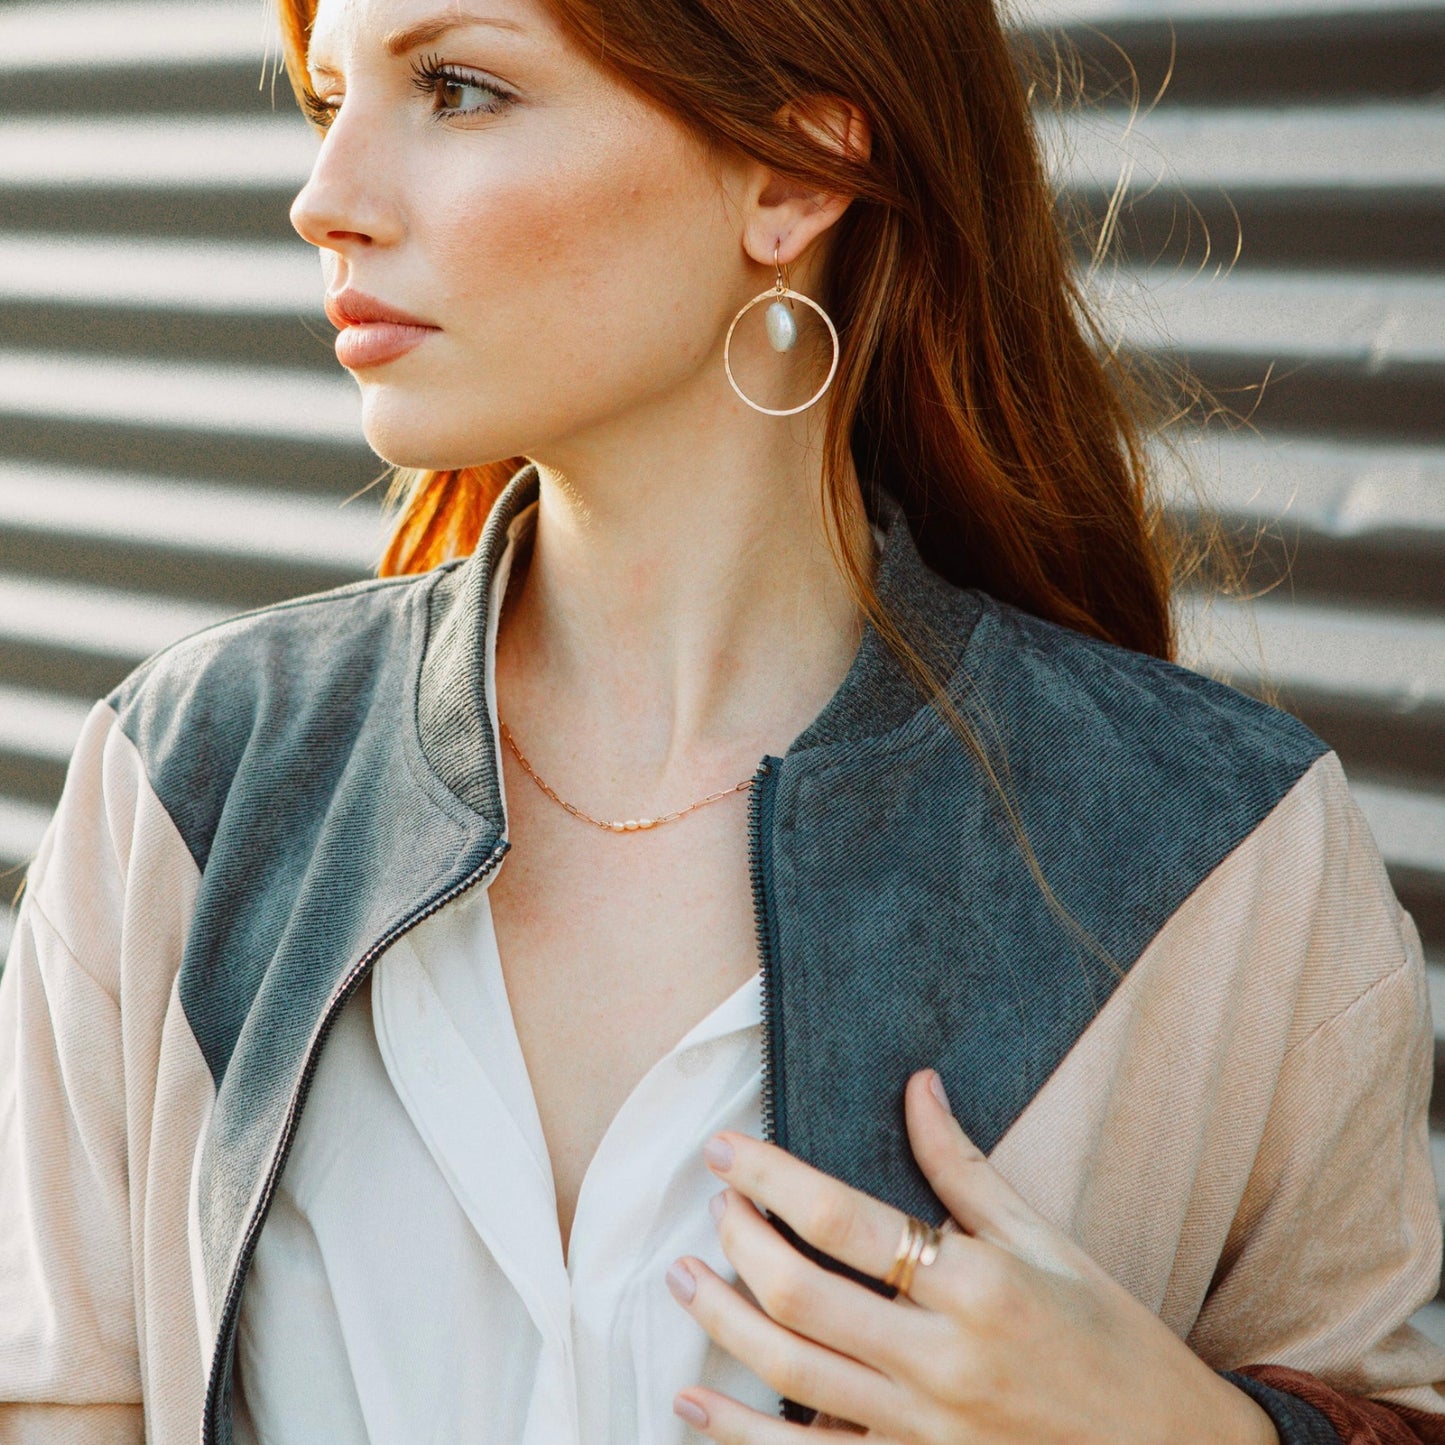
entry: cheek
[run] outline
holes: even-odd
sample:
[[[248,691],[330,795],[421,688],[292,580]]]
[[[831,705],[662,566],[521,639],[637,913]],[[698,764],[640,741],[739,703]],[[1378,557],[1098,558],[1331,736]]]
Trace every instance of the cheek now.
[[[741,236],[707,161],[671,126],[628,117],[589,126],[574,111],[524,133],[469,136],[475,145],[445,145],[408,172],[404,262],[446,337],[363,385],[367,438],[385,459],[407,466],[451,467],[538,451],[688,386],[729,404],[720,363],[722,335],[733,312]],[[699,378],[714,363],[716,376]]]
[[[531,310],[537,320],[564,303],[575,310],[593,286],[612,271],[615,254],[623,249],[620,233],[626,207],[617,204],[614,225],[599,225],[596,219],[601,190],[587,174],[553,173],[546,175],[491,176],[473,186],[430,225],[434,242],[427,248],[435,258],[450,300],[470,320]]]
[[[451,180],[453,203],[432,213],[427,220],[430,251],[469,348],[486,352],[524,336],[537,365],[566,366],[575,384],[579,369],[626,371],[629,356],[642,365],[660,346],[672,348],[680,361],[707,348],[716,309],[713,299],[732,266],[723,206],[696,158],[676,147],[659,146],[655,137],[630,134],[568,146],[564,162],[495,170],[460,188]]]

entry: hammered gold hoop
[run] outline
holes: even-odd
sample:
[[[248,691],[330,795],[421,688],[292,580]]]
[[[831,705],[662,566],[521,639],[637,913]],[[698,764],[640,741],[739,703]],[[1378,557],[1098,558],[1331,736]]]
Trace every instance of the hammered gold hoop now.
[[[787,416],[796,414],[813,406],[829,389],[836,373],[840,358],[840,341],[834,324],[822,306],[810,297],[789,288],[781,278],[780,272],[780,278],[774,286],[755,297],[743,306],[734,317],[726,335],[724,349],[724,363],[727,379],[736,393],[744,402],[755,410],[770,416]],[[815,311],[826,325],[832,342],[833,352],[832,362],[825,380],[813,396],[799,406],[781,409],[767,408],[755,402],[744,393],[734,377],[730,363],[730,343],[737,325],[746,313],[761,302],[791,299],[801,302]]]
[[[942,1231],[912,1216],[907,1216],[894,1261],[883,1283],[896,1287],[900,1294],[908,1296],[916,1269],[919,1265],[927,1266],[936,1259],[941,1245]]]

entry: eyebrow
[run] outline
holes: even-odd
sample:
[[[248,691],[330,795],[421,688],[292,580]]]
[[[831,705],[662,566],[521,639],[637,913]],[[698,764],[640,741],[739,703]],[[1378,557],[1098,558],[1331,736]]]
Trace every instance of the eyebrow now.
[[[438,39],[451,30],[476,26],[488,26],[522,33],[525,28],[516,22],[504,18],[461,15],[452,12],[419,21],[410,26],[390,32],[383,39],[384,48],[390,55],[399,56],[416,47]]]
[[[400,56],[417,47],[434,41],[453,30],[477,27],[490,27],[525,34],[525,27],[509,19],[461,14],[451,12],[424,19],[406,27],[388,32],[383,38],[383,46],[390,56]],[[308,69],[319,71],[328,68],[311,64],[308,57]]]

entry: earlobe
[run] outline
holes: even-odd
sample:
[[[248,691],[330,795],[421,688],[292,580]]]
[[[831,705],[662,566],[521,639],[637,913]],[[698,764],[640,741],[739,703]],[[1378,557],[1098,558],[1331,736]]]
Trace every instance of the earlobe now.
[[[745,229],[744,246],[749,256],[760,264],[772,268],[776,260],[785,266],[795,266],[817,239],[827,231],[847,207],[849,198],[824,194],[787,179],[775,176],[758,198],[756,216]]]

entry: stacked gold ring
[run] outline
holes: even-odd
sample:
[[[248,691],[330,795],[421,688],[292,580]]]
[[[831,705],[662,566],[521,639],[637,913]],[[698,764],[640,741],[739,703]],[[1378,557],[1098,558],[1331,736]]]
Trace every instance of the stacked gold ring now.
[[[940,1249],[942,1231],[912,1216],[907,1216],[895,1259],[884,1281],[886,1285],[895,1286],[900,1294],[908,1295],[918,1265],[926,1266],[934,1261]]]

